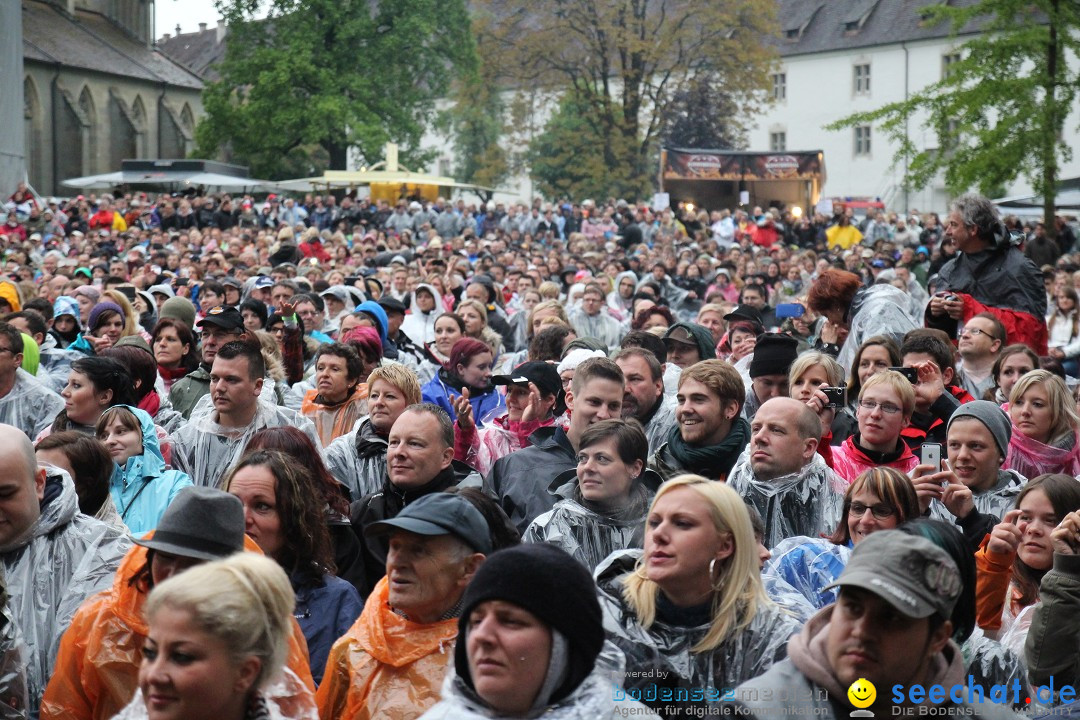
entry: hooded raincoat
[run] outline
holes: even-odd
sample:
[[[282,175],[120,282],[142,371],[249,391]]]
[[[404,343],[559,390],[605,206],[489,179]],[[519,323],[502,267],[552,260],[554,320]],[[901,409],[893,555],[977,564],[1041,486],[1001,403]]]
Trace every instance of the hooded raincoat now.
[[[312,422],[298,413],[283,407],[273,406],[259,401],[253,422],[243,428],[227,428],[218,424],[216,411],[194,417],[177,431],[173,438],[172,459],[176,468],[188,474],[194,485],[220,487],[225,472],[240,459],[253,435],[260,430],[270,427],[296,427],[309,437],[317,448],[322,448],[321,442]]]
[[[652,684],[657,677],[664,677],[666,686],[718,692],[760,675],[776,662],[786,657],[787,639],[799,629],[794,619],[770,603],[759,606],[749,626],[740,632],[729,636],[719,648],[695,654],[691,649],[708,632],[708,625],[694,628],[674,627],[656,619],[648,630],[642,627],[623,595],[623,580],[633,569],[642,551],[625,551],[612,555],[598,567],[595,574],[607,637],[626,654],[628,671],[643,674],[626,682],[627,689]]]
[[[348,489],[353,500],[357,500],[364,496],[379,491],[387,475],[387,439],[378,435],[369,417],[361,419],[356,429],[335,439],[325,450],[325,458],[328,470],[338,481]]]
[[[65,401],[56,393],[22,368],[17,368],[14,383],[9,392],[0,399],[0,423],[8,424],[20,429],[32,440],[49,427],[55,418],[65,407]]]
[[[344,636],[336,642],[330,652],[324,677],[316,695],[320,717],[324,719],[375,720],[411,720],[438,702],[440,689],[448,667],[453,667],[454,647],[458,632],[458,617],[427,624],[415,623],[395,613],[390,606],[387,580],[383,578],[376,586],[359,618]]]
[[[908,294],[892,285],[882,284],[869,286],[857,292],[852,302],[849,313],[849,333],[839,353],[838,361],[848,372],[858,349],[867,338],[880,335],[890,337],[900,345],[906,332],[921,326],[909,313],[910,299]]]
[[[110,585],[112,578],[131,542],[127,536],[106,524],[79,513],[77,496],[73,482],[66,473],[52,469],[47,476],[40,516],[23,535],[0,549],[0,555],[10,596],[9,605],[21,636],[29,651],[25,662],[31,708],[38,708],[47,681],[53,671],[61,638],[84,600]]]
[[[900,453],[898,457],[887,461],[880,457],[871,457],[867,452],[856,445],[858,434],[848,438],[841,445],[832,447],[832,469],[849,485],[863,472],[869,469],[882,466],[894,468],[908,475],[919,464],[919,460],[902,440],[899,441]]]
[[[1073,432],[1068,447],[1059,447],[1045,444],[1026,436],[1014,426],[1010,439],[1004,468],[1015,471],[1024,477],[1033,478],[1046,473],[1062,473],[1074,476],[1080,475],[1080,434]]]
[[[810,462],[796,472],[769,480],[758,480],[752,468],[749,446],[740,457],[727,480],[727,484],[758,510],[764,522],[765,530],[764,544],[769,548],[775,547],[780,541],[793,536],[817,536],[824,532],[830,532],[836,525],[842,512],[843,498],[847,483],[829,468],[820,455],[815,453]]]
[[[139,536],[155,528],[162,515],[180,490],[193,484],[184,472],[167,469],[159,446],[156,428],[150,416],[144,411],[128,406],[119,406],[131,411],[139,420],[142,437],[142,453],[127,459],[123,466],[115,464],[110,483],[110,496],[122,520],[134,536]]]
[[[537,517],[528,527],[522,538],[522,542],[536,543],[545,542],[558,546],[584,565],[592,572],[606,558],[614,552],[642,546],[645,521],[652,498],[662,481],[659,475],[646,469],[632,490],[629,504],[619,511],[603,511],[582,497],[578,488],[576,470],[570,470],[557,477],[554,484],[559,486],[554,492],[560,499],[551,510]]]
[[[582,308],[574,308],[569,314],[569,319],[573,328],[579,337],[590,337],[601,341],[609,349],[618,348],[624,333],[620,321],[608,314],[606,308],[602,307],[596,315],[587,315]]]
[[[439,370],[433,378],[422,387],[422,398],[424,402],[431,402],[445,410],[452,420],[456,420],[456,412],[452,402],[462,394],[461,380],[451,374],[449,370],[444,368]],[[479,426],[485,425],[493,418],[505,412],[506,408],[504,396],[494,384],[485,390],[470,388],[470,404],[472,408],[474,422]]]
[[[319,400],[319,391],[315,389],[310,390],[305,394],[299,411],[313,423],[325,448],[337,438],[350,432],[367,412],[367,398],[368,388],[366,383],[360,383],[344,401],[333,405],[325,404]]]
[[[615,289],[608,293],[606,300],[607,306],[612,315],[621,321],[632,319],[630,316],[632,308],[633,296],[633,292],[630,298],[623,298],[619,292],[619,288],[623,279],[627,279],[632,280],[636,289],[639,280],[636,274],[632,271],[627,270],[617,274],[614,280],[614,285]]]
[[[626,696],[621,687],[612,684],[613,678],[622,677],[625,671],[625,660],[622,652],[611,643],[606,642],[590,674],[567,696],[542,708],[536,708],[531,717],[542,717],[546,720],[611,720],[628,717],[656,717],[655,713]],[[452,666],[442,685],[442,700],[422,716],[419,720],[512,720],[512,718],[496,713],[456,674]]]
[[[441,297],[433,285],[422,283],[417,285],[412,295],[409,314],[405,317],[400,329],[417,345],[422,347],[426,344],[435,340],[435,334],[434,330],[435,320],[443,313]],[[416,299],[417,293],[421,288],[429,291],[434,301],[434,307],[431,311],[426,313],[420,310]]]
[[[81,606],[63,637],[52,676],[47,687],[41,709],[41,720],[109,720],[128,704],[137,689],[142,647],[149,631],[143,612],[148,592],[144,581],[131,581],[147,564],[147,548],[135,545],[128,552],[118,570],[110,577],[111,585]],[[296,712],[295,717],[306,717],[313,708],[313,684],[308,664],[307,646],[299,626],[294,622],[292,635],[289,639],[286,667],[291,678],[281,689],[276,702],[289,712]],[[245,536],[245,550],[262,554],[255,542]]]
[[[772,666],[765,674],[745,682],[735,688],[733,700],[744,708],[741,712],[733,708],[731,714],[759,717],[793,716],[822,718],[828,720],[849,717],[848,690],[838,679],[827,658],[826,645],[833,608],[829,607],[816,614],[790,642],[789,658]],[[932,702],[928,696],[919,706],[909,708],[911,715],[976,716],[1003,720],[1015,717],[1008,707],[989,702],[962,704],[950,699],[948,691],[953,685],[967,686],[968,679],[961,650],[953,641],[949,641],[942,652],[930,659],[923,687],[942,686],[946,690],[943,702]],[[882,688],[879,693],[892,691]],[[904,709],[894,706],[893,711]]]

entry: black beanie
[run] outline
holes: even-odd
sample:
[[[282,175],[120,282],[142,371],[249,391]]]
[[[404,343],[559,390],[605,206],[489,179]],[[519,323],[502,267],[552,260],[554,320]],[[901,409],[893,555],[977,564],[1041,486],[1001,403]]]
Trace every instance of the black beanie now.
[[[539,620],[563,635],[570,647],[566,681],[552,694],[551,701],[558,701],[570,694],[591,673],[604,642],[602,614],[594,581],[586,568],[562,549],[546,543],[520,545],[497,551],[486,559],[465,590],[459,624],[459,634],[455,649],[455,667],[457,675],[471,688],[475,690],[469,670],[466,646],[468,621],[473,608],[488,600],[502,600],[521,607],[536,616]]]
[[[787,375],[798,354],[798,341],[792,337],[776,333],[765,333],[758,336],[749,367],[749,374],[751,378],[767,375]]]

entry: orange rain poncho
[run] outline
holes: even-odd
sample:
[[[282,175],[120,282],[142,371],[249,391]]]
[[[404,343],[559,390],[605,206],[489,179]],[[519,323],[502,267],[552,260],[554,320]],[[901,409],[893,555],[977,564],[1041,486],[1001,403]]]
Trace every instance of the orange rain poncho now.
[[[396,614],[389,606],[387,577],[383,577],[368,598],[361,616],[331,650],[323,679],[316,695],[320,718],[324,720],[413,720],[440,701],[443,678],[453,659],[458,627],[457,618],[426,624],[412,622]]]
[[[146,563],[147,548],[136,545],[126,555],[115,576],[113,587],[90,598],[80,607],[62,638],[53,674],[46,688],[40,711],[40,720],[108,720],[126,706],[135,694],[142,649],[148,630],[142,611],[148,593],[129,581]],[[314,717],[313,682],[309,667],[307,646],[299,626],[294,619],[286,665],[307,688],[291,697],[267,697],[287,711],[286,717]],[[245,535],[245,549],[250,552],[261,552],[255,543]]]

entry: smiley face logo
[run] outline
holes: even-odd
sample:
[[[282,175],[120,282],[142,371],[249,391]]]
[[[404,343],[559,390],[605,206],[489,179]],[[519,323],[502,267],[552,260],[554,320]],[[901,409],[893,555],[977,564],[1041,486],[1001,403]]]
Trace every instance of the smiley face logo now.
[[[876,698],[876,688],[871,682],[864,678],[860,678],[849,686],[847,694],[850,704],[859,709],[864,709],[873,704]]]

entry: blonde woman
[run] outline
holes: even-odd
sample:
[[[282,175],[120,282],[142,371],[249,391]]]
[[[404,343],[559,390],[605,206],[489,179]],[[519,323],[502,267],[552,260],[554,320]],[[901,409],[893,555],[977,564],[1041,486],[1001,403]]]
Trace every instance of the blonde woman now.
[[[789,393],[792,398],[807,404],[818,414],[822,421],[822,433],[821,442],[827,445],[839,445],[857,430],[857,421],[854,412],[848,403],[842,403],[840,407],[829,407],[832,403],[821,389],[827,387],[841,387],[845,385],[844,370],[831,355],[817,351],[809,351],[799,355],[789,370]]]
[[[1080,474],[1080,438],[1077,433],[1080,422],[1076,404],[1063,380],[1047,370],[1036,369],[1024,375],[1013,386],[1010,394],[1008,411],[1013,427],[1004,468],[1030,478],[1049,473],[1063,473],[1074,476]]]
[[[599,565],[596,573],[607,638],[623,649],[627,662],[627,688],[645,689],[650,677],[666,677],[667,686],[690,689],[731,688],[766,671],[772,664],[786,657],[787,640],[798,628],[798,624],[768,600],[760,578],[758,545],[744,501],[731,488],[696,475],[680,475],[661,485],[645,519],[644,549],[616,552]]]
[[[484,305],[477,300],[465,299],[458,304],[456,312],[466,322],[466,336],[481,340],[490,348],[497,363],[503,349],[502,337],[488,325],[488,312]]]
[[[119,290],[115,289],[105,290],[102,294],[102,300],[107,300],[115,303],[121,307],[123,311],[124,326],[121,332],[121,337],[126,337],[135,335],[139,335],[149,342],[151,338],[140,326],[138,322],[138,316],[132,304],[124,294]]]

